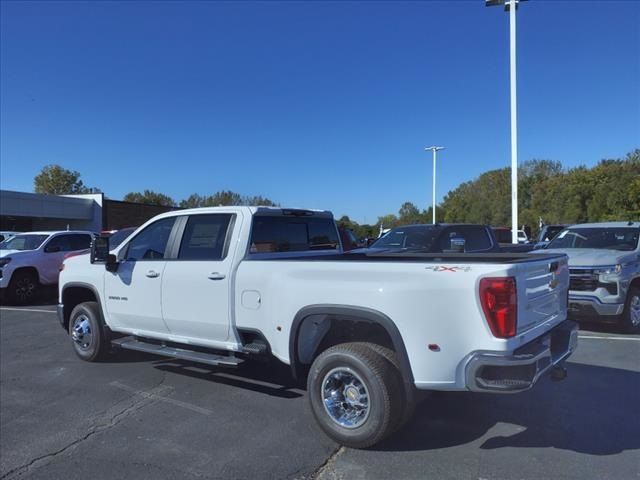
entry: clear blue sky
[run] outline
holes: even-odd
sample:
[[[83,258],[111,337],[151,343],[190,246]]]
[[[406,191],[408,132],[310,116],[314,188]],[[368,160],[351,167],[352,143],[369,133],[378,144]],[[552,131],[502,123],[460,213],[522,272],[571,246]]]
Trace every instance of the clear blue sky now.
[[[209,194],[222,189],[266,196],[284,205],[332,209],[336,215],[347,214],[358,221],[374,222],[379,215],[394,213],[407,199],[424,208],[431,204],[431,158],[422,147],[435,143],[448,147],[439,157],[438,196],[485,171],[509,165],[508,15],[499,8],[485,8],[482,0],[409,2],[53,2],[1,2],[0,187],[32,192],[33,178],[45,164],[55,163],[81,172],[85,184],[101,188],[110,198],[119,199],[129,191],[158,190],[179,200],[194,192]],[[518,47],[520,159],[543,158],[559,160],[566,166],[592,165],[602,158],[620,157],[640,145],[640,1],[573,1],[529,0],[518,11]]]

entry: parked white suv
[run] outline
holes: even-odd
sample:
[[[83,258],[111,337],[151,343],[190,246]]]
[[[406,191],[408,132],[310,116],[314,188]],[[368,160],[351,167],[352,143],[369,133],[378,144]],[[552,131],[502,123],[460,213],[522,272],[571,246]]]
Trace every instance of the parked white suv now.
[[[418,390],[437,390],[512,393],[530,389],[545,371],[564,376],[563,362],[577,346],[576,324],[566,321],[569,275],[566,255],[534,255],[509,253],[426,253],[420,250],[342,253],[337,229],[331,212],[260,207],[215,207],[170,212],[155,217],[137,230],[115,250],[110,250],[107,238],[97,237],[90,255],[67,258],[59,282],[59,318],[77,355],[85,361],[99,361],[113,346],[232,368],[253,357],[273,356],[290,366],[295,377],[306,378],[311,410],[322,429],[337,442],[353,447],[367,447],[380,441],[410,417]]]
[[[94,234],[87,231],[76,231],[48,232],[44,231],[17,234],[0,244],[0,288],[10,301],[23,304],[35,299],[38,294],[40,285],[52,285],[58,282],[59,271],[66,253],[89,248]]]

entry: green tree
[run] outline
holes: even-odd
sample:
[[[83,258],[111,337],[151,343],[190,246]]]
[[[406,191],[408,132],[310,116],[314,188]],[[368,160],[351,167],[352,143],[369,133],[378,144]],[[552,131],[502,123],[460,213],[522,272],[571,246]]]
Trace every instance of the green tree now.
[[[278,204],[267,198],[260,195],[255,196],[250,196],[241,198],[244,205],[261,206],[279,206]]]
[[[99,189],[86,187],[80,177],[80,172],[69,170],[62,167],[59,165],[53,164],[43,167],[39,174],[34,177],[34,191],[37,193],[62,195],[69,194],[101,193]]]
[[[400,208],[398,214],[398,220],[399,224],[403,225],[424,223],[424,217],[420,212],[416,205],[411,202],[405,202]]]
[[[143,192],[129,192],[124,196],[123,200],[128,202],[141,203],[152,205],[169,206],[175,206],[176,204],[174,200],[170,197],[164,194],[145,189]]]
[[[203,196],[196,193],[191,194],[188,198],[180,201],[180,207],[185,208],[191,208],[217,206],[237,206],[241,205],[264,206],[279,206],[275,202],[261,195],[253,196],[243,196],[240,194],[229,190],[217,192],[209,196]]]

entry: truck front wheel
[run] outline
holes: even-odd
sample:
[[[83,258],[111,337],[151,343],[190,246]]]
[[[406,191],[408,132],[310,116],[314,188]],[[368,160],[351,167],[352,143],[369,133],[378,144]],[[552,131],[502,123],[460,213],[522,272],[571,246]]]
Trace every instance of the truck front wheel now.
[[[316,420],[324,432],[335,441],[347,447],[366,448],[379,442],[395,430],[402,416],[403,386],[399,370],[389,359],[379,353],[373,344],[360,342],[335,345],[319,355],[312,364],[308,379],[308,395],[312,411]]]
[[[623,315],[624,328],[630,333],[640,333],[640,288],[636,287],[631,287],[628,292],[625,308]]]
[[[104,357],[109,348],[107,343],[102,325],[102,320],[100,311],[97,302],[85,302],[76,306],[72,311],[69,322],[69,333],[72,339],[74,350],[77,355],[82,359],[86,361],[93,362],[97,361]]]

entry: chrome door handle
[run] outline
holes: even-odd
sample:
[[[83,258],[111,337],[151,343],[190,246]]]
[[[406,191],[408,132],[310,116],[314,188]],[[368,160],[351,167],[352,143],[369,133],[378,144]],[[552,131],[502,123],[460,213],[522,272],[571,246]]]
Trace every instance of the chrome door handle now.
[[[209,279],[214,280],[221,280],[225,278],[226,277],[225,275],[218,272],[213,272],[208,275],[208,277]]]
[[[146,276],[150,278],[155,278],[159,276],[160,274],[160,273],[154,270],[149,270],[146,272]]]

